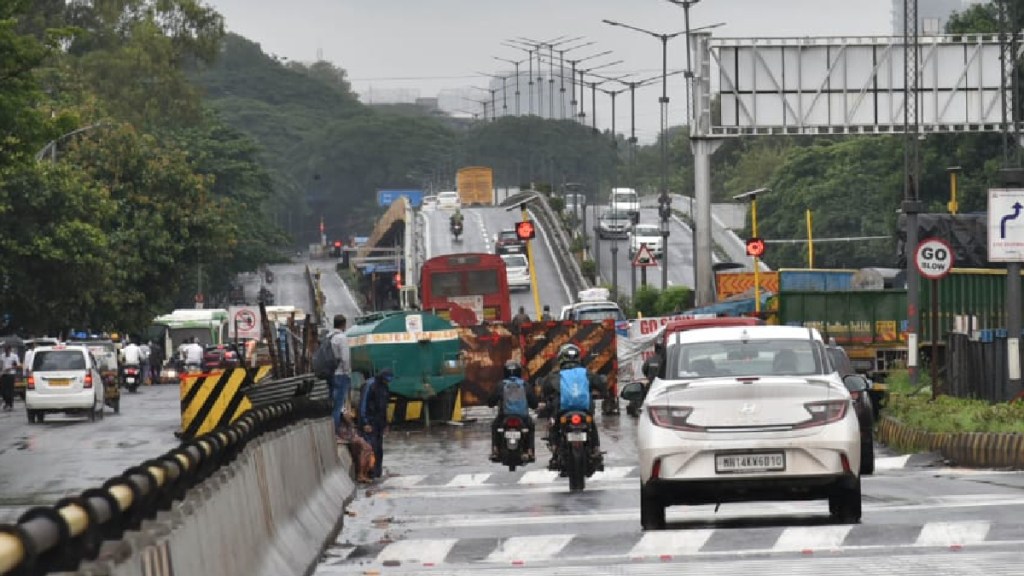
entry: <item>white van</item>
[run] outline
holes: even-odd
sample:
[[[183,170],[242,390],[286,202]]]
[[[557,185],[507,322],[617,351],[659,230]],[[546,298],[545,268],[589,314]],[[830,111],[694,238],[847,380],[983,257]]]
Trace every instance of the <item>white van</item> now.
[[[616,213],[626,213],[634,224],[639,221],[639,199],[636,191],[631,188],[611,188],[610,204],[611,212]]]

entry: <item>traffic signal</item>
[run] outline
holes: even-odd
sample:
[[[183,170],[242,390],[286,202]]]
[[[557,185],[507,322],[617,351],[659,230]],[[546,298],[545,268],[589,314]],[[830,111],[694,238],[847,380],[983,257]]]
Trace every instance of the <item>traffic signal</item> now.
[[[746,240],[746,255],[757,258],[763,257],[766,247],[765,241],[759,237],[751,237]]]
[[[536,232],[535,227],[532,221],[521,221],[516,223],[516,234],[519,240],[524,241],[535,238]]]
[[[394,286],[397,288],[401,289],[402,287],[402,282],[401,273],[397,271],[394,275]]]
[[[331,255],[334,257],[340,257],[342,250],[342,243],[340,240],[336,240],[333,244],[331,251]]]

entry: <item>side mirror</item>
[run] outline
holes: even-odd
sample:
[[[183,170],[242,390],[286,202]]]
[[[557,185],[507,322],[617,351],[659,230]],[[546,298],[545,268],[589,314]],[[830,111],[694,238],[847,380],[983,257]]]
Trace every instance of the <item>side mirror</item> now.
[[[629,402],[642,402],[646,395],[646,391],[642,383],[638,381],[627,383],[620,391],[620,397]]]
[[[865,392],[869,387],[867,379],[863,375],[857,374],[851,374],[843,377],[843,381],[848,390],[852,392],[856,391]]]

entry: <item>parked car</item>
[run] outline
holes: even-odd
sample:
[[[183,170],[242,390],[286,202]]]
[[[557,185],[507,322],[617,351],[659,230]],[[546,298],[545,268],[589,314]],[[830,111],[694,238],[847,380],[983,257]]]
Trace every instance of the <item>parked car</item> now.
[[[457,191],[446,191],[444,192],[440,192],[437,196],[437,207],[444,210],[453,210],[457,208],[461,208],[461,201]]]
[[[646,244],[649,251],[656,257],[661,257],[663,253],[663,244],[660,229],[657,225],[651,224],[636,224],[629,230],[629,257],[632,258],[639,250],[642,244]]]
[[[771,500],[799,500],[828,499],[831,517],[843,522],[858,522],[861,516],[860,459],[860,430],[849,392],[829,361],[823,340],[816,330],[802,327],[765,325],[709,328],[674,333],[668,343],[665,377],[654,380],[642,406],[637,436],[641,483],[641,522],[644,529],[664,529],[666,506]],[[643,392],[637,382],[623,387],[622,397],[627,400]]]
[[[527,257],[523,254],[506,254],[501,256],[506,266],[508,286],[510,290],[531,290],[531,280]]]
[[[867,377],[856,372],[845,350],[830,342],[827,349],[833,367],[843,379],[844,384],[849,391],[858,420],[861,434],[861,466],[860,471],[862,475],[871,475],[874,471],[874,458],[873,429],[875,421],[875,413],[870,395],[871,383]]]
[[[624,212],[606,211],[599,216],[598,221],[598,234],[600,238],[627,238],[629,228],[632,224],[630,217]]]
[[[526,249],[526,243],[519,239],[514,229],[508,230],[501,230],[495,242],[495,253],[499,255],[513,253],[525,253]]]
[[[423,197],[421,204],[421,210],[425,212],[429,212],[434,211],[438,208],[439,203],[438,196],[434,195],[429,195]]]
[[[92,420],[103,417],[104,403],[104,386],[98,365],[92,353],[84,346],[68,346],[60,345],[36,347],[30,374],[27,378],[26,406],[29,423],[42,423],[47,413],[85,414]]]

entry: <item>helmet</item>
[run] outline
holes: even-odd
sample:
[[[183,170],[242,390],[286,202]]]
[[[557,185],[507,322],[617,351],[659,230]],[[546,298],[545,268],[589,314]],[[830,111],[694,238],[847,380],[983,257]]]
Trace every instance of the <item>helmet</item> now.
[[[522,378],[522,369],[521,365],[517,362],[513,361],[508,361],[504,366],[504,378]]]
[[[582,355],[580,348],[573,344],[566,344],[559,351],[559,364],[574,363],[581,363]]]

